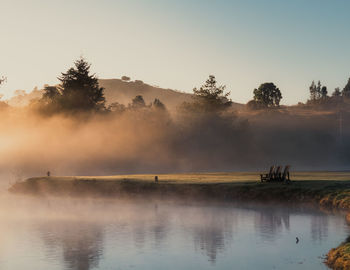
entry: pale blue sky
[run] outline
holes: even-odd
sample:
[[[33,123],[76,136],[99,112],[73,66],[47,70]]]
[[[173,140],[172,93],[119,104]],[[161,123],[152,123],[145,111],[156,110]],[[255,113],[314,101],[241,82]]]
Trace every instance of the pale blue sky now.
[[[65,70],[82,54],[93,64],[93,69],[100,78],[120,78],[123,74],[155,85],[190,92],[194,86],[199,86],[211,74],[215,74],[219,82],[226,84],[233,100],[239,102],[246,102],[251,99],[253,89],[261,83],[272,81],[281,89],[283,96],[282,104],[291,104],[306,100],[308,96],[308,87],[312,80],[321,80],[331,91],[338,86],[343,88],[350,74],[350,37],[349,33],[350,19],[350,0],[243,0],[239,1],[179,0],[175,1],[145,0],[141,1],[91,0],[58,1],[48,0],[0,0],[1,10],[0,74],[7,76],[7,84],[1,87],[0,91],[8,96],[16,89],[30,90],[35,86],[41,87],[45,83],[56,84],[58,75]]]

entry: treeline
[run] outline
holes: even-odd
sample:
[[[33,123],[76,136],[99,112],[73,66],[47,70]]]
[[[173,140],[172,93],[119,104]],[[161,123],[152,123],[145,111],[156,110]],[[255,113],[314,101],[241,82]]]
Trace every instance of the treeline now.
[[[132,109],[151,108],[166,110],[164,103],[160,100],[156,98],[152,103],[146,104],[142,96],[136,96],[127,106],[121,103],[115,102],[107,106],[103,88],[99,86],[98,76],[90,73],[90,65],[83,57],[74,62],[74,66],[62,73],[58,78],[60,83],[55,86],[46,85],[43,90],[43,94],[41,99],[33,101],[31,107],[44,115],[50,115],[58,113],[69,113],[71,114],[85,112],[121,112]],[[208,79],[203,86],[193,89],[193,97],[192,102],[187,102],[180,104],[179,109],[182,110],[214,112],[223,111],[231,106],[232,102],[229,98],[230,92],[225,92],[225,86],[218,85],[214,75],[210,75]],[[342,91],[338,86],[330,95],[326,86],[313,80],[309,88],[310,97],[305,103],[299,102],[297,105],[312,108],[320,108],[336,106],[347,103],[350,98],[350,78]],[[282,97],[282,92],[273,82],[267,82],[262,84],[257,88],[253,90],[253,99],[247,103],[247,109],[258,110],[272,108],[279,108]],[[0,85],[4,83],[6,79],[5,77],[0,77]],[[122,81],[130,81],[129,77],[123,76]]]
[[[121,112],[132,109],[152,108],[166,110],[165,104],[161,100],[156,98],[152,103],[146,104],[142,96],[138,95],[127,105],[121,103],[115,102],[107,106],[103,88],[99,86],[98,76],[90,73],[90,65],[83,57],[74,62],[74,66],[61,74],[58,78],[60,83],[55,86],[46,85],[43,90],[43,94],[41,99],[33,101],[30,105],[32,108],[44,115],[52,115],[58,113],[67,113],[72,114],[86,112],[98,112],[102,113],[115,112]],[[208,79],[203,86],[193,89],[193,97],[192,102],[186,102],[179,105],[179,109],[183,110],[207,112],[213,112],[224,111],[233,103],[229,97],[230,92],[225,92],[225,86],[218,86],[214,75],[210,75]],[[327,86],[321,84],[321,80],[317,82],[313,81],[308,89],[310,94],[309,98],[305,103],[299,102],[298,105],[305,108],[325,108],[329,109],[345,105],[350,103],[350,77],[343,89],[335,88],[333,92],[329,93]],[[246,104],[247,108],[253,110],[263,110],[273,108],[280,108],[280,103],[283,97],[280,89],[272,82],[267,82],[262,84],[257,88],[253,90],[253,99]],[[6,77],[0,77],[0,86],[6,81]],[[127,82],[131,80],[129,77],[123,75],[122,80]],[[5,102],[1,102],[1,108],[8,107]]]
[[[319,81],[316,84],[313,80],[309,88],[309,92],[310,96],[306,103],[299,102],[298,105],[304,107],[313,109],[318,108],[325,108],[329,109],[345,105],[350,103],[350,77],[348,81],[342,90],[338,87],[335,88],[333,92],[329,95],[328,88]],[[282,97],[281,91],[272,83],[263,83],[258,89],[254,89],[253,93],[254,95],[253,99],[247,103],[247,107],[254,110],[258,109],[275,108],[280,108],[279,104]]]
[[[105,113],[120,113],[131,110],[153,109],[163,111],[167,110],[163,102],[157,98],[148,105],[140,94],[135,96],[128,105],[115,102],[107,106],[103,88],[99,86],[98,77],[90,72],[90,65],[83,57],[74,62],[74,66],[69,69],[58,77],[59,85],[53,86],[46,85],[43,90],[43,95],[39,100],[33,101],[30,105],[33,109],[44,115],[51,115],[59,113],[71,114],[92,112]],[[222,112],[231,106],[232,102],[228,97],[230,93],[225,91],[225,86],[218,86],[214,75],[210,75],[208,79],[203,86],[193,89],[193,98],[191,102],[185,102],[178,107],[179,111],[204,112],[211,112],[215,113]]]
[[[315,106],[328,107],[336,105],[337,106],[347,103],[350,97],[350,77],[348,81],[348,82],[342,90],[338,87],[335,88],[333,92],[329,95],[327,87],[321,84],[321,81],[318,81],[317,84],[313,80],[309,88],[310,97],[309,99],[306,103],[306,105],[311,105]]]

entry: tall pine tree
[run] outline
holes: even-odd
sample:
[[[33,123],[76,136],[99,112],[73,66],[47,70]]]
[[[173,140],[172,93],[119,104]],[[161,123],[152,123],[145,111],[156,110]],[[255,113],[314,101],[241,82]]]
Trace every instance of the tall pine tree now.
[[[311,101],[315,101],[317,98],[316,99],[317,93],[316,86],[314,81],[312,81],[312,83],[309,88],[310,94],[310,99]]]
[[[226,86],[222,85],[217,85],[216,79],[214,75],[209,75],[209,77],[206,81],[204,85],[199,88],[194,88],[193,90],[195,99],[197,104],[202,104],[205,109],[209,111],[215,110],[221,110],[225,109],[233,103],[228,97],[230,94],[230,92],[225,92]]]
[[[90,65],[83,57],[74,62],[74,67],[71,67],[66,73],[62,73],[58,78],[61,83],[57,86],[46,86],[44,89],[44,93],[42,98],[40,101],[40,109],[45,113],[68,112],[95,111],[100,111],[105,110],[105,104],[104,89],[99,86],[98,79],[95,74],[90,74]]]
[[[92,111],[90,110],[100,111],[105,109],[105,105],[104,88],[99,87],[98,79],[95,74],[90,74],[90,69],[91,65],[83,58],[81,58],[74,62],[74,67],[72,67],[65,73],[61,73],[61,76],[58,78],[61,83],[58,87],[58,91],[61,95],[54,98],[59,98],[60,104],[63,110],[74,111]]]

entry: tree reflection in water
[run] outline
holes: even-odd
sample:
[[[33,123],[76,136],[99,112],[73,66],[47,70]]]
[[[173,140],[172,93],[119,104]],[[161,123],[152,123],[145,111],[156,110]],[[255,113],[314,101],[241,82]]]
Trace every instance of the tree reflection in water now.
[[[141,254],[156,261],[160,253],[167,256],[165,250],[189,248],[188,255],[194,252],[205,255],[212,265],[218,261],[218,254],[229,254],[228,250],[239,251],[242,243],[256,244],[258,240],[253,239],[248,240],[243,238],[253,234],[258,235],[262,241],[275,242],[288,231],[292,230],[291,220],[294,215],[307,216],[304,210],[287,207],[267,206],[249,206],[245,205],[235,206],[229,204],[212,206],[198,204],[194,205],[183,205],[175,203],[117,203],[110,205],[106,204],[99,208],[99,213],[103,213],[103,218],[95,215],[90,215],[91,219],[54,219],[39,223],[37,228],[46,247],[47,256],[55,260],[60,259],[53,257],[61,254],[66,268],[74,270],[87,270],[98,268],[106,245],[103,240],[109,239],[109,255],[115,257],[108,259],[116,263],[127,260]],[[329,216],[313,209],[309,214],[306,225],[311,227],[311,240],[321,240],[328,237],[328,220]],[[127,247],[129,253],[117,253]],[[172,246],[172,240],[181,245],[180,247]],[[239,238],[239,242],[235,243],[235,238]]]
[[[63,255],[63,259],[67,269],[78,270],[87,270],[98,267],[99,261],[103,252],[103,229],[100,224],[84,221],[81,222],[77,221],[50,221],[42,224],[38,227],[42,238],[47,247],[51,250],[62,249]]]
[[[254,217],[255,231],[260,235],[262,239],[270,241],[274,241],[281,233],[283,229],[290,230],[290,208],[270,207],[268,208],[264,208],[258,209],[261,211],[256,211]]]

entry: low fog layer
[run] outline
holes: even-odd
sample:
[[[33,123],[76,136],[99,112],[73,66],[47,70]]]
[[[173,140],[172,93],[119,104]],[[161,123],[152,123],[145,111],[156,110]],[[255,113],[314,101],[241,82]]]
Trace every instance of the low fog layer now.
[[[118,113],[72,116],[56,115],[48,117],[40,115],[27,108],[5,108],[0,113],[0,136],[1,140],[0,151],[3,158],[0,161],[0,169],[3,174],[11,174],[15,177],[25,177],[44,174],[49,170],[55,175],[99,175],[129,173],[154,173],[208,171],[236,171],[265,169],[272,164],[291,164],[293,169],[302,170],[349,169],[350,153],[348,139],[349,135],[347,115],[343,113],[343,122],[342,139],[339,133],[338,115],[336,113],[304,115],[277,111],[254,114],[237,114],[233,112],[227,112],[223,114],[187,113],[171,114],[165,111],[147,107]]]
[[[199,170],[218,170],[238,166],[232,166],[237,153],[244,153],[246,148],[242,143],[248,135],[246,123],[239,123],[234,120],[211,116],[207,118],[191,116],[189,120],[185,117],[174,119],[167,112],[148,109],[132,110],[122,113],[102,114],[98,115],[66,116],[59,115],[48,117],[44,117],[36,114],[27,109],[12,109],[4,110],[0,119],[1,131],[1,152],[4,158],[0,162],[0,167],[2,171],[10,170],[18,174],[29,175],[42,174],[49,170],[55,174],[81,174],[79,175],[155,172],[175,172]],[[241,155],[238,160],[242,159]]]

